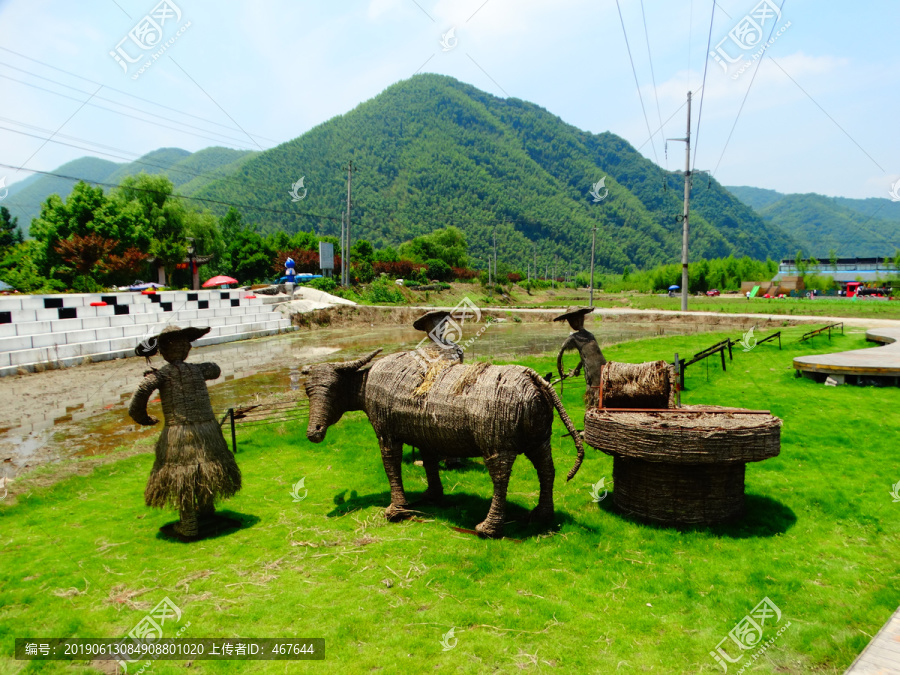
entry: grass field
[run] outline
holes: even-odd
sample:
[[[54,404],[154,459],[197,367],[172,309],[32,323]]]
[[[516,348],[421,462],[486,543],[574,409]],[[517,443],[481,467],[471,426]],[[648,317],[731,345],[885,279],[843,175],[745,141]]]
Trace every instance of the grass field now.
[[[694,296],[689,297],[689,310],[726,313],[741,313],[828,316],[900,320],[900,302],[870,299],[858,300],[821,297],[817,299],[795,298],[776,299],[756,298],[749,301],[742,296],[727,295],[718,297]],[[562,287],[534,290],[530,294],[521,286],[513,286],[506,297],[487,293],[480,284],[454,282],[449,290],[438,292],[422,292],[403,289],[407,304],[420,305],[452,306],[467,296],[481,307],[557,307],[588,304],[589,294],[588,290]],[[596,289],[594,296],[594,306],[602,308],[621,308],[680,311],[681,297],[636,292],[606,293]]]
[[[586,461],[572,483],[564,480],[576,454],[558,419],[554,427],[556,527],[549,532],[523,523],[537,499],[537,477],[525,458],[517,460],[510,485],[507,540],[485,541],[451,528],[473,528],[487,512],[492,487],[480,461],[442,474],[447,497],[444,507],[423,507],[420,519],[392,525],[381,517],[390,496],[374,434],[362,413],[348,414],[318,446],[305,441],[305,424],[238,432],[244,489],[221,509],[244,523],[244,528],[200,543],[180,544],[159,537],[157,530],[175,515],[146,508],[141,497],[153,458],[145,454],[100,466],[91,475],[69,478],[49,488],[34,487],[0,507],[0,673],[86,671],[84,666],[11,660],[14,637],[117,637],[125,634],[166,596],[182,609],[183,637],[323,637],[326,642],[326,662],[208,662],[155,661],[150,673],[264,672],[418,673],[422,672],[721,673],[710,652],[766,596],[781,609],[781,621],[765,628],[763,639],[778,638],[744,673],[841,673],[900,603],[900,503],[892,502],[891,485],[900,480],[900,388],[825,387],[794,376],[790,359],[801,354],[866,347],[861,331],[797,345],[802,328],[785,329],[784,351],[771,342],[746,353],[737,348],[726,374],[713,360],[690,367],[683,401],[770,409],[784,420],[780,457],[747,466],[747,517],[735,525],[677,530],[644,525],[616,514],[609,497],[595,504],[589,488],[603,477],[610,486],[613,460],[588,447]],[[608,359],[638,362],[692,353],[725,337],[724,333],[648,339],[607,348]],[[412,499],[425,489],[425,476],[407,451],[404,480]],[[583,386],[568,385],[562,396],[580,428]],[[551,370],[552,355],[522,360],[542,373]],[[303,477],[308,497],[296,503],[289,493]],[[753,651],[747,651],[732,673],[751,662]]]

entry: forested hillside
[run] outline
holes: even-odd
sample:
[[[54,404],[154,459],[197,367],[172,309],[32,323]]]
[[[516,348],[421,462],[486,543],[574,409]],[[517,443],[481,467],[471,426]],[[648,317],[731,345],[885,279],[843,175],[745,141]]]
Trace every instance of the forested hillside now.
[[[728,187],[730,191],[741,200],[753,207],[762,218],[792,236],[804,254],[827,260],[832,250],[839,257],[859,257],[892,256],[900,245],[900,203],[886,198],[855,199],[832,197],[816,194],[783,194],[775,191],[749,187]]]
[[[449,77],[427,74],[399,82],[378,96],[284,144],[247,159],[227,177],[203,187],[189,186],[193,195],[237,204],[247,221],[257,223],[264,232],[279,228],[289,233],[312,229],[321,234],[338,235],[346,196],[346,164],[354,161],[352,237],[369,239],[377,247],[396,244],[447,225],[456,225],[467,235],[474,264],[482,268],[495,232],[499,257],[522,267],[537,254],[539,267],[552,262],[554,256],[581,270],[589,265],[591,228],[597,226],[597,261],[602,269],[621,271],[627,264],[646,267],[680,258],[682,179],[677,173],[667,174],[612,133],[592,134],[574,128],[538,106],[516,99],[500,99]],[[794,251],[797,243],[764,221],[717,183],[703,179],[694,184],[691,257],[751,256],[756,258],[779,257]],[[605,177],[606,198],[595,204],[590,194],[591,186]],[[301,201],[293,202],[288,190],[302,177],[307,194]]]
[[[88,156],[67,163],[51,172],[92,183],[120,184],[124,178],[144,172],[150,174],[166,174],[177,189],[196,179],[203,185],[219,176],[219,171],[226,166],[238,166],[241,160],[255,153],[219,147],[211,147],[193,153],[177,148],[162,148],[146,154],[134,162],[118,163]],[[36,174],[9,187],[9,196],[2,202],[18,220],[24,234],[28,235],[32,219],[39,216],[42,204],[52,193],[66,199],[77,181],[50,175]]]

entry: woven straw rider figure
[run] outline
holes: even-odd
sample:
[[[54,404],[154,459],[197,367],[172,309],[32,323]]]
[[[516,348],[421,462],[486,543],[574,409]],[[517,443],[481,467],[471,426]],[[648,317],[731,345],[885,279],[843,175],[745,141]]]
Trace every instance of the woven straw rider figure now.
[[[412,324],[416,330],[426,332],[432,342],[423,344],[419,349],[426,349],[430,360],[437,358],[452,362],[462,363],[464,356],[462,348],[450,339],[449,333],[453,332],[453,328],[458,328],[451,313],[445,310],[435,310],[426,313]]]
[[[227,445],[213,411],[205,381],[218,378],[222,370],[214,363],[189,364],[185,362],[191,348],[191,342],[208,332],[210,328],[186,328],[166,327],[155,339],[144,342],[135,349],[136,355],[149,357],[159,352],[168,363],[161,368],[149,370],[131,400],[128,413],[139,425],[155,425],[159,420],[147,414],[147,404],[154,390],[159,390],[165,421],[165,425],[156,445],[156,457],[145,492],[145,501],[148,506],[159,508],[173,506],[179,510],[181,520],[173,527],[177,533],[188,539],[198,537],[198,517],[212,517],[215,500],[232,496],[241,488],[241,473]]]
[[[555,318],[554,321],[567,321],[573,331],[562,345],[557,358],[557,367],[560,378],[564,378],[562,362],[563,353],[568,350],[578,350],[580,358],[578,364],[568,375],[578,377],[583,366],[587,385],[585,396],[585,404],[589,407],[596,407],[599,401],[599,393],[597,388],[600,383],[601,370],[606,361],[593,334],[584,329],[585,314],[593,312],[593,308],[581,308],[570,310]]]

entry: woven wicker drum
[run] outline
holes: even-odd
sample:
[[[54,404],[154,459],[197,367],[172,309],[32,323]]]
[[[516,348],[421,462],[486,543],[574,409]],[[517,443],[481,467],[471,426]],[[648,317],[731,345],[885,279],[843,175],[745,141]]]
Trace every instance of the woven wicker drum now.
[[[661,410],[589,409],[585,417],[585,439],[591,446],[614,457],[613,478],[613,501],[617,508],[628,515],[666,525],[716,524],[741,517],[744,513],[744,480],[746,463],[764,460],[779,455],[781,420],[765,411],[753,411],[713,406],[686,406],[678,409]]]

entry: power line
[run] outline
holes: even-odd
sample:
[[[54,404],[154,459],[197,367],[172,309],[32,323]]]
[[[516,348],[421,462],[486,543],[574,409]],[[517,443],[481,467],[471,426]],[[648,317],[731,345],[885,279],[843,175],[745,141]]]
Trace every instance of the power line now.
[[[221,111],[224,114],[261,150],[263,150],[262,146],[247,132],[239,124],[198,82],[177,63],[174,58],[170,56],[170,60],[181,70],[183,74],[195,84]]]
[[[116,158],[131,163],[158,169],[164,172],[175,172],[202,178],[207,177],[238,185],[244,188],[248,187],[248,181],[244,180],[240,181],[223,176],[215,177],[213,173],[200,173],[173,166],[165,166],[126,157],[101,150],[94,149],[39,136],[0,125],[0,130],[7,131],[84,151]],[[100,145],[87,140],[65,135],[59,134],[59,136],[75,140],[99,147],[106,147],[126,154],[135,156],[139,158],[143,156],[123,150]],[[250,186],[254,186],[258,189],[275,193],[274,189],[269,186],[258,183],[249,183]],[[50,133],[49,130],[43,129],[12,120],[12,123]],[[0,117],[0,120],[8,119]]]
[[[661,111],[658,96],[658,92],[655,80],[655,74],[653,66],[652,55],[650,47],[649,37],[644,9],[643,0],[640,3],[645,36],[645,40],[647,45],[648,57],[651,73],[651,78],[654,89],[654,93],[658,115],[658,120],[660,124],[660,129],[664,127],[661,116]],[[667,162],[667,156],[666,159],[666,168],[668,171]]]
[[[701,94],[695,138],[694,151],[694,157],[692,166],[696,167],[697,152],[699,145],[699,137],[703,106],[706,77],[709,63],[708,55],[704,63],[704,69],[701,90]],[[705,53],[709,55],[711,42],[711,36],[715,12],[716,0],[713,0],[709,30],[707,48]]]
[[[787,72],[774,58],[770,57],[770,60],[809,98],[835,125],[883,172],[886,172],[881,166],[834,118]]]
[[[340,218],[307,212],[296,212],[240,204],[207,198],[186,196],[173,193],[169,197],[236,207],[242,209],[247,209],[265,212],[295,216],[302,216],[327,220],[336,221]],[[109,183],[101,181],[94,181],[56,173],[21,167],[0,162],[0,167],[19,170],[66,179],[78,182],[83,182],[94,185],[113,188],[122,188],[122,184]],[[128,189],[155,194],[159,191],[129,186]]]
[[[138,107],[118,102],[112,99],[100,96],[95,96],[96,99],[106,101],[115,105],[130,109],[144,114],[153,115],[161,119],[193,129],[201,131],[208,131],[210,130],[157,114]],[[25,74],[77,92],[81,95],[90,93],[66,84],[42,76],[11,65],[0,61],[0,65],[17,70]],[[17,80],[6,75],[2,76],[25,85],[53,93],[59,95],[59,93],[39,87],[35,85],[21,80]],[[236,143],[242,143],[242,140],[228,136],[214,131],[208,133],[213,133]],[[111,111],[120,114],[118,111]]]
[[[191,113],[185,112],[149,99],[144,98],[125,91],[104,84],[104,88],[156,106],[170,110],[186,116],[192,117],[201,121],[234,131],[243,131],[240,129],[234,128]],[[0,50],[2,50],[46,67],[96,85],[101,85],[102,83],[95,81],[72,72],[33,58],[7,48],[0,46]],[[278,140],[265,137],[258,134],[254,134],[255,137],[276,143],[280,142]]]
[[[50,142],[55,135],[86,105],[88,104],[90,100],[102,88],[101,84],[97,89],[89,98],[82,102],[80,106],[51,134],[50,138],[45,139],[41,146],[36,150],[22,163],[23,167],[45,146],[47,142]]]
[[[713,175],[717,172],[729,144],[746,102],[755,79],[765,55],[767,49],[764,49],[762,54],[758,60],[749,85],[745,94],[733,125],[727,138],[722,152],[714,170]],[[777,24],[774,20],[770,32],[769,37],[766,43],[770,40]],[[786,0],[783,0],[779,11],[782,11]]]
[[[686,106],[686,102],[680,105],[665,121],[663,124],[667,124]],[[645,145],[652,140],[652,135],[640,145],[637,149],[640,150]],[[661,126],[653,132],[653,136],[660,131],[663,127]]]
[[[90,104],[75,97],[70,96],[6,75],[0,74],[0,78],[7,79],[51,94],[87,105],[119,115],[137,120],[141,122],[187,134],[218,143],[223,141],[219,138],[215,138],[192,132],[138,117],[127,113],[95,104]]]
[[[649,121],[646,112],[641,91],[628,40],[623,17],[622,16],[619,0],[616,0],[617,7],[629,57],[642,110],[648,132],[652,140],[653,135],[650,130]],[[659,165],[657,152],[654,144],[652,144],[656,164]]]

